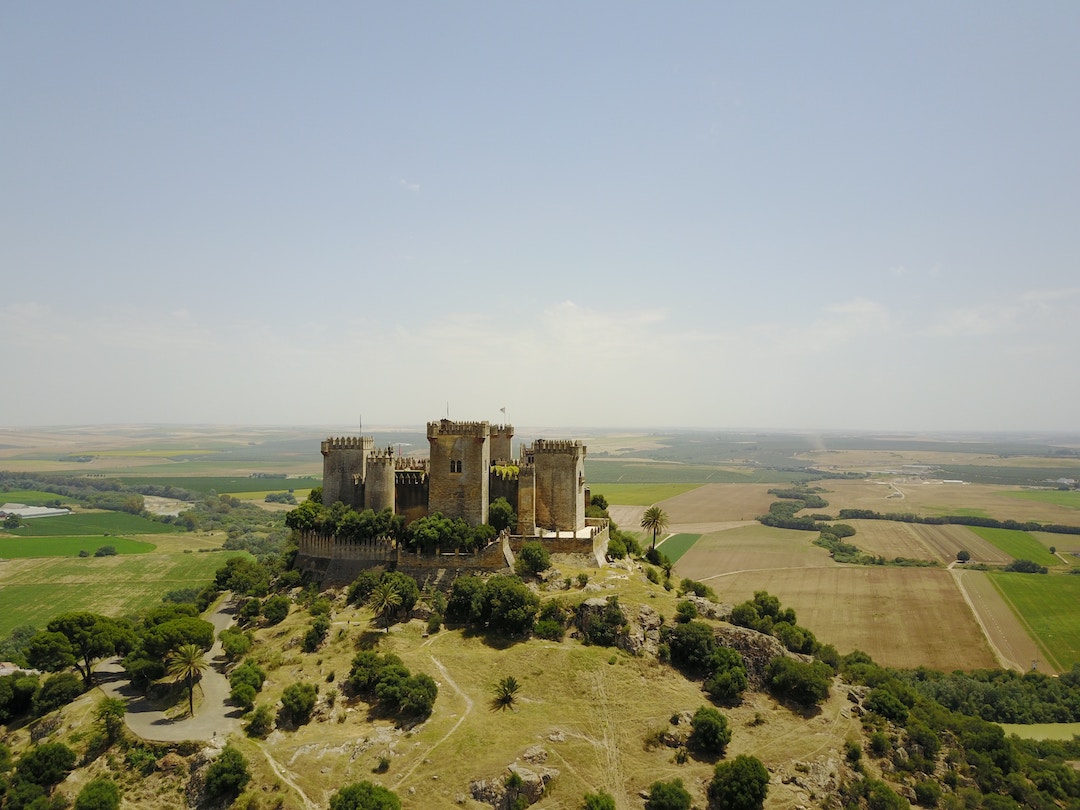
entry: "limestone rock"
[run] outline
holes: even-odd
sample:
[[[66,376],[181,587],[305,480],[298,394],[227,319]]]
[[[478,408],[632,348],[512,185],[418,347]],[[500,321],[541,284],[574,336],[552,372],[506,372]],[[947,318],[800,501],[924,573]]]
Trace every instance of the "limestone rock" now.
[[[764,685],[767,666],[773,657],[789,654],[778,639],[751,629],[732,625],[715,629],[715,638],[720,645],[734,649],[742,655],[751,689],[761,689]]]

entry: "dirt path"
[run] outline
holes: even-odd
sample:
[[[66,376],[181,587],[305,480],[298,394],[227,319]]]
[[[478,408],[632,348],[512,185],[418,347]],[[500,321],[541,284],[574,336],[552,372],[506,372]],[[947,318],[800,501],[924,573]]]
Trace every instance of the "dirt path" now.
[[[997,661],[1001,667],[1024,672],[1030,668],[1030,662],[1040,658],[1039,650],[1033,640],[983,572],[960,569],[954,561],[948,567],[956,585],[970,609]]]
[[[206,657],[210,664],[196,688],[203,694],[194,717],[184,716],[172,720],[130,685],[118,658],[107,659],[94,669],[99,689],[108,697],[124,699],[127,703],[126,723],[130,730],[143,739],[159,742],[173,742],[223,739],[241,728],[241,710],[228,703],[230,686],[224,672],[226,661],[220,641],[216,640]],[[224,600],[208,619],[215,627],[215,635],[233,623],[235,608],[229,600]]]
[[[429,758],[431,753],[453,735],[473,710],[474,703],[452,678],[443,664],[432,655],[431,658],[442,678],[460,697],[464,701],[466,706],[465,710],[455,724],[445,735],[430,746],[422,757],[417,757],[415,762],[411,768],[402,774],[398,783],[398,787],[404,785],[419,766]]]
[[[312,802],[305,793],[291,778],[288,774],[270,755],[265,746],[260,746],[262,752],[267,762],[276,775],[293,789],[301,799],[306,810],[319,810],[319,806]]]

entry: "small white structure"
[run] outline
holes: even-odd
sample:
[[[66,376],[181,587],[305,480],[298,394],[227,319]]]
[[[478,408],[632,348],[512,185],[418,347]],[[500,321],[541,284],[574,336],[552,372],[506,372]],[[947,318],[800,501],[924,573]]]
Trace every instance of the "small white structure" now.
[[[24,519],[32,519],[42,517],[48,517],[66,515],[71,513],[71,510],[64,508],[58,508],[31,506],[15,503],[5,503],[0,508],[0,520],[11,514],[15,514]]]

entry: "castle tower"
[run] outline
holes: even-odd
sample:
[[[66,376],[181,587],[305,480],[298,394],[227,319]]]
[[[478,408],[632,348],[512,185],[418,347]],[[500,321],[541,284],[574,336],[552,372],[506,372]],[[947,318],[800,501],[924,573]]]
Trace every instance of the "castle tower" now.
[[[456,422],[445,419],[438,422],[428,422],[427,431],[430,448],[429,469],[429,492],[428,501],[429,515],[438,512],[449,518],[460,517],[473,527],[487,522],[489,501],[489,471],[491,463],[489,422]]]
[[[513,459],[511,452],[514,429],[512,425],[493,425],[490,429],[490,455],[493,463],[510,463]]]
[[[367,471],[365,479],[364,494],[365,507],[371,509],[377,513],[389,508],[393,511],[395,507],[395,461],[392,447],[383,450],[373,452],[367,459]]]
[[[585,487],[584,464],[586,451],[581,441],[555,440],[538,439],[533,443],[532,452],[535,468],[535,514],[537,527],[544,531],[575,532],[585,527]]]
[[[349,437],[335,438],[331,437],[321,443],[321,452],[324,457],[323,472],[323,502],[328,506],[340,501],[355,509],[362,509],[364,501],[364,482],[366,474],[366,461],[374,443],[373,437]]]

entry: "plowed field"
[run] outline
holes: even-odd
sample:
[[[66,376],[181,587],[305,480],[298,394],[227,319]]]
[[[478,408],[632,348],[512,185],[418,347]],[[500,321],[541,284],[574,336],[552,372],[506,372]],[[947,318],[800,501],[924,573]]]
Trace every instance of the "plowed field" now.
[[[972,555],[972,562],[979,562],[1007,564],[1012,558],[964,526],[915,524],[887,521],[865,520],[843,521],[856,528],[856,536],[845,539],[867,553],[889,559],[904,557],[913,559],[934,560],[945,563],[955,560],[958,550],[965,549]]]

